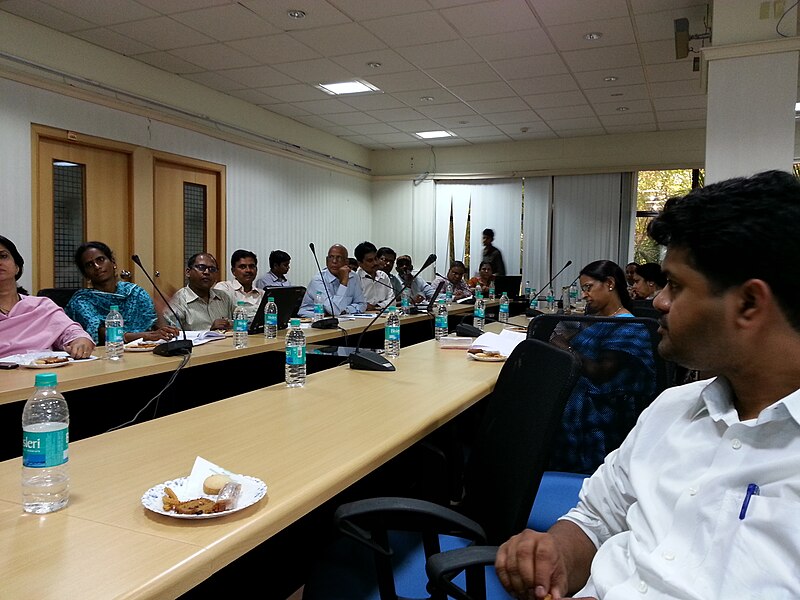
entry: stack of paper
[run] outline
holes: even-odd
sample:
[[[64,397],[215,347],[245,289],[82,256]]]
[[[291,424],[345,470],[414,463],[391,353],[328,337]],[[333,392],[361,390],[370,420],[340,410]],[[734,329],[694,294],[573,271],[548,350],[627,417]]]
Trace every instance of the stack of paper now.
[[[512,353],[517,344],[526,339],[526,334],[503,329],[504,330],[499,334],[488,332],[481,335],[473,341],[469,348],[472,350],[495,352],[507,357]]]

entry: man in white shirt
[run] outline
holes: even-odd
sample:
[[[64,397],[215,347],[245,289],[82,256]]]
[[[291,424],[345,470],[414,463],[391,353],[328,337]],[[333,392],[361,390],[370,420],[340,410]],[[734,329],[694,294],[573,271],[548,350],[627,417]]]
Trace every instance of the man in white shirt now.
[[[575,597],[609,600],[636,598],[681,599],[800,598],[800,579],[796,570],[800,549],[800,309],[800,281],[796,266],[800,257],[800,182],[787,172],[771,172],[715,183],[670,200],[648,229],[653,240],[668,247],[663,267],[669,281],[653,303],[662,313],[660,353],[685,367],[718,374],[716,378],[666,390],[643,414],[627,439],[584,484],[577,506],[545,533],[525,530],[502,545],[496,557],[497,572],[505,587],[518,598]]]
[[[246,302],[246,309],[248,316],[248,322],[253,320],[264,293],[262,289],[255,287],[253,283],[257,274],[257,257],[252,251],[237,249],[231,256],[231,274],[234,279],[230,281],[222,281],[215,284],[214,289],[225,291],[233,298],[234,302],[242,301]]]
[[[359,265],[357,271],[368,311],[376,310],[378,311],[394,301],[394,290],[391,281],[386,273],[379,268],[379,262],[377,258],[377,249],[371,242],[365,241],[355,246],[355,257]]]

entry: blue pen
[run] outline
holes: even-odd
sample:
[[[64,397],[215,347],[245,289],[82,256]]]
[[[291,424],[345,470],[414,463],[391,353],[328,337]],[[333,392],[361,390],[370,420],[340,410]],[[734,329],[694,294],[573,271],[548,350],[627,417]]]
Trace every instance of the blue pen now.
[[[754,495],[760,495],[760,489],[758,485],[754,483],[750,483],[747,488],[746,494],[740,511],[739,518],[740,520],[744,520],[750,501],[751,497]]]

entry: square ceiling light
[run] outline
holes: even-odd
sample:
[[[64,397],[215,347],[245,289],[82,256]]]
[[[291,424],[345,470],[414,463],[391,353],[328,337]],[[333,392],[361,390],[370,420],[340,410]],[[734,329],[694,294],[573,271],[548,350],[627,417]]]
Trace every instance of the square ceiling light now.
[[[330,95],[339,95],[358,94],[376,92],[382,91],[375,86],[363,80],[356,79],[351,81],[328,83],[321,83],[316,85],[317,88]]]
[[[451,137],[456,137],[454,133],[447,131],[441,130],[436,131],[429,131],[417,132],[413,134],[422,139],[433,139]]]

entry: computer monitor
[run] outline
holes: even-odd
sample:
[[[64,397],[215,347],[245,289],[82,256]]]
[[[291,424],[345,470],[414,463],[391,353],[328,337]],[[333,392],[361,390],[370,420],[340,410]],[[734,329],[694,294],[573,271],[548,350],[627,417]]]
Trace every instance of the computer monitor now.
[[[290,318],[296,315],[300,307],[306,288],[302,286],[285,286],[283,287],[264,287],[264,294],[248,331],[251,334],[264,333],[264,314],[266,305],[269,297],[273,298],[276,304],[278,311],[278,330],[287,328]]]
[[[495,278],[495,297],[500,298],[504,291],[509,298],[516,298],[520,293],[521,279],[523,275],[497,275]]]

